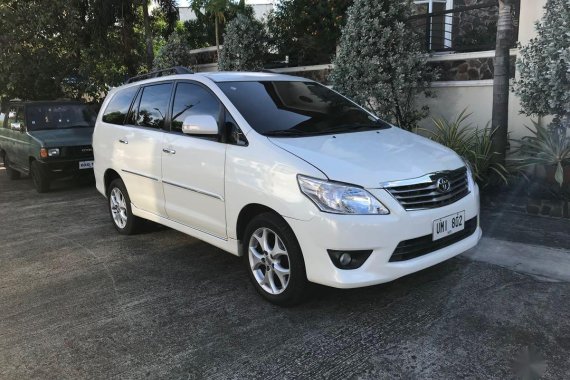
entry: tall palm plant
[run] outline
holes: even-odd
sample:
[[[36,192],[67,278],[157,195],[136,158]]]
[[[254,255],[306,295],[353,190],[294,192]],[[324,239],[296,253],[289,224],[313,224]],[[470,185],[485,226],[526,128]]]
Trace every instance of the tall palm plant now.
[[[513,0],[498,0],[499,12],[497,28],[495,58],[494,63],[493,105],[492,114],[492,127],[496,132],[493,136],[493,150],[498,153],[496,160],[500,163],[504,163],[505,161],[508,138],[508,124],[509,96],[510,88],[509,84],[510,76],[510,48],[513,47],[513,35],[514,25],[512,16]]]
[[[154,58],[153,36],[150,24],[150,19],[149,6],[150,0],[140,0],[142,8],[144,29],[146,46],[146,58],[147,68],[149,71],[152,69]],[[163,12],[165,14],[168,25],[168,34],[172,33],[178,20],[177,1],[175,0],[152,0]]]
[[[226,19],[225,15],[229,8],[232,3],[232,0],[192,0],[191,6],[196,15],[207,16],[211,17],[214,21],[215,25],[215,35],[217,52],[218,58],[220,54],[219,50],[220,42],[220,24],[224,23]],[[244,3],[243,1],[240,1],[240,5]]]

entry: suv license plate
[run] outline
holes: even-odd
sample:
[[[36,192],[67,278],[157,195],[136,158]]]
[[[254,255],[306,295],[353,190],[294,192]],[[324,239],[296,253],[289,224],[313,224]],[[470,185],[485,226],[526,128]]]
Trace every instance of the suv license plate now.
[[[433,221],[433,231],[432,240],[435,241],[460,231],[464,230],[465,218],[465,210],[454,214]]]
[[[94,161],[81,161],[83,162],[79,162],[79,169],[92,169],[94,166]]]

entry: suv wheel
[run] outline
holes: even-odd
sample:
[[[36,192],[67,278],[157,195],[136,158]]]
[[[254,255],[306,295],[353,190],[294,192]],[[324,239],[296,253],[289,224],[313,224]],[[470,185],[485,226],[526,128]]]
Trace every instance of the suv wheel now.
[[[250,278],[258,293],[272,303],[283,306],[290,306],[302,301],[307,283],[304,261],[297,239],[288,224],[280,217],[271,213],[264,213],[254,218],[247,226],[244,241],[244,258]]]
[[[32,161],[30,168],[31,175],[35,188],[38,193],[44,193],[48,191],[50,187],[50,183],[49,179],[46,174],[42,172],[40,165],[37,161]]]
[[[130,199],[124,183],[121,179],[114,179],[111,183],[108,189],[107,194],[110,214],[114,227],[120,234],[129,235],[137,233],[141,223],[141,219],[135,216],[132,212]]]
[[[10,162],[8,155],[4,155],[3,159],[4,165],[7,175],[10,180],[15,180],[20,178],[20,172],[19,172],[11,167]]]

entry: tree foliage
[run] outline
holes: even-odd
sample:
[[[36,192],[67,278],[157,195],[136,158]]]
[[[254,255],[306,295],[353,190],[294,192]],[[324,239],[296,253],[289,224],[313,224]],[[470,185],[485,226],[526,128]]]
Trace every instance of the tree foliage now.
[[[77,98],[88,95],[94,100],[102,99],[109,87],[122,83],[127,76],[135,75],[143,68],[145,45],[141,0],[69,0],[35,1],[1,0],[0,9],[0,96],[4,98],[41,99],[51,99],[63,96]]]
[[[215,15],[211,12],[213,6],[206,7],[208,0],[192,0],[191,6],[196,16],[196,19],[184,22],[184,27],[183,38],[189,45],[193,49],[207,47],[216,45]],[[253,16],[253,7],[247,6],[242,2],[227,1],[225,10],[223,10],[223,21],[220,17],[218,28],[220,45],[223,44],[223,38],[225,34],[226,25],[239,14],[243,14],[247,16]]]
[[[167,41],[159,50],[154,61],[154,69],[163,69],[176,66],[190,66],[192,63],[192,56],[190,48],[179,33],[175,32],[170,35]]]
[[[276,9],[269,16],[267,21],[269,33],[276,49],[282,56],[288,56],[291,65],[302,65],[324,63],[329,63],[334,55],[337,43],[341,33],[341,28],[344,23],[346,11],[353,0],[331,0],[327,1],[315,0],[284,0],[276,4]]]
[[[525,113],[529,115],[553,115],[562,116],[570,112],[570,3],[566,0],[548,0],[545,6],[545,15],[542,21],[536,23],[537,37],[532,39],[526,46],[521,47],[520,54],[517,64],[520,74],[520,78],[515,85],[515,90],[520,99]]]
[[[220,55],[219,64],[219,69],[229,71],[255,71],[263,68],[263,61],[267,48],[267,36],[263,24],[252,17],[248,17],[241,14],[227,24],[226,31],[224,35],[224,45]]]
[[[427,65],[427,58],[423,52],[419,37],[405,25],[411,11],[410,2],[402,0],[356,0],[349,9],[347,23],[343,29],[338,53],[334,62],[335,66],[331,78],[335,89],[351,97],[383,117],[405,129],[411,130],[415,128],[419,120],[427,116],[429,110],[425,107],[421,109],[415,109],[415,100],[417,95],[423,93],[430,95],[430,82],[437,78],[437,74]]]

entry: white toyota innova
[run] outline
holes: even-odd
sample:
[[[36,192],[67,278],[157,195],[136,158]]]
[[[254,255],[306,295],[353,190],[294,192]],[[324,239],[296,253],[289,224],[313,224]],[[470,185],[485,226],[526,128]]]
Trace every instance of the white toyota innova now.
[[[243,257],[253,284],[259,293],[271,302],[284,305],[299,302],[309,282],[340,288],[354,288],[387,282],[442,262],[475,246],[481,237],[479,225],[479,191],[465,162],[454,152],[427,139],[392,126],[331,89],[308,79],[268,73],[220,73],[171,75],[139,80],[114,89],[108,95],[99,113],[93,138],[97,190],[107,197],[112,222],[120,234],[133,234],[143,218],[160,223]]]

